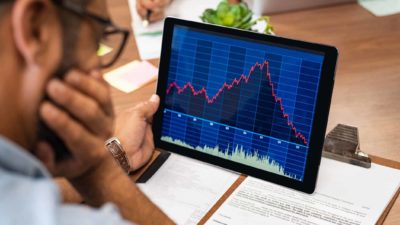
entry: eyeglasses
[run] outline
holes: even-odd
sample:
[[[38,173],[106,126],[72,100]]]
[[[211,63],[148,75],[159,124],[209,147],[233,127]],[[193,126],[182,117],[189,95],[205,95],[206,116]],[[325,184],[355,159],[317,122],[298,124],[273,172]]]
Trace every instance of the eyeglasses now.
[[[83,17],[87,17],[98,23],[102,27],[104,27],[100,40],[98,44],[98,54],[100,57],[101,64],[101,68],[106,68],[111,66],[115,63],[122,53],[127,41],[129,34],[129,30],[121,28],[115,25],[110,19],[102,17],[87,11],[83,8],[75,4],[68,1],[60,0],[52,0],[56,5],[77,15]]]

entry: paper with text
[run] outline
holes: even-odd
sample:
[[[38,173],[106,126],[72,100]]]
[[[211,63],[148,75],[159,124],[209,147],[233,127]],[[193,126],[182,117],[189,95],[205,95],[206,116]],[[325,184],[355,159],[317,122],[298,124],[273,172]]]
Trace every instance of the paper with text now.
[[[229,171],[192,159],[171,153],[171,155],[165,163],[160,168],[145,184],[138,184],[139,188],[158,206],[173,220],[178,224],[197,224],[205,215],[210,209],[229,188],[237,179],[239,175]]]
[[[323,158],[321,164],[318,184],[315,193],[310,195],[254,178],[248,177],[232,194],[207,222],[207,225],[222,224],[231,225],[252,224],[311,225],[330,225],[334,224],[357,225],[374,225],[398,189],[400,182],[400,171],[373,163],[371,168],[367,169],[328,159]]]

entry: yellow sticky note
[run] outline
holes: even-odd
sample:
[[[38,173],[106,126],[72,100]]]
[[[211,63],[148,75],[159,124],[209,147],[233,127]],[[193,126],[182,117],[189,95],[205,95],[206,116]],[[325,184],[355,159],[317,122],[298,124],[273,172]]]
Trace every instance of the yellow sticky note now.
[[[136,60],[109,72],[104,75],[104,79],[112,86],[126,93],[128,93],[137,89],[157,79],[158,73],[158,68],[153,65],[147,61],[138,61]]]

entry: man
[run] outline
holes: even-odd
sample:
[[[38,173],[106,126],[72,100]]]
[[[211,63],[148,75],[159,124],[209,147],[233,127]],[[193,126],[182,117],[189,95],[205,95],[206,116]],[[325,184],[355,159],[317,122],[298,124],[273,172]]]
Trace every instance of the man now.
[[[122,31],[109,21],[104,0],[0,0],[0,185],[0,224],[42,225],[53,224],[129,224],[133,222],[140,224],[169,224],[174,223],[144,196],[107,151],[104,145],[105,140],[113,136],[118,137],[126,151],[132,168],[137,169],[149,159],[154,147],[149,122],[159,103],[158,97],[154,96],[148,101],[140,104],[122,119],[126,126],[117,125],[117,133],[113,131],[114,117],[108,87],[99,72],[100,66],[110,66],[120,54],[107,63],[95,55],[99,43],[108,34]],[[65,177],[79,193],[90,207],[82,205],[63,204],[57,187],[49,174]],[[53,146],[39,137],[38,127],[42,122],[65,143],[71,154],[69,158],[56,162]],[[65,73],[65,79],[55,79]]]

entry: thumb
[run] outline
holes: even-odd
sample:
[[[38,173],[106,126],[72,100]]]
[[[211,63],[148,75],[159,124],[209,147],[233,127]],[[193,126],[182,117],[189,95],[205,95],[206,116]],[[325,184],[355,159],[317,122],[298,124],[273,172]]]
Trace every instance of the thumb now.
[[[141,117],[147,119],[151,119],[154,114],[157,110],[159,106],[160,102],[160,99],[158,95],[154,94],[153,94],[148,101],[140,103],[135,108],[136,113]]]

